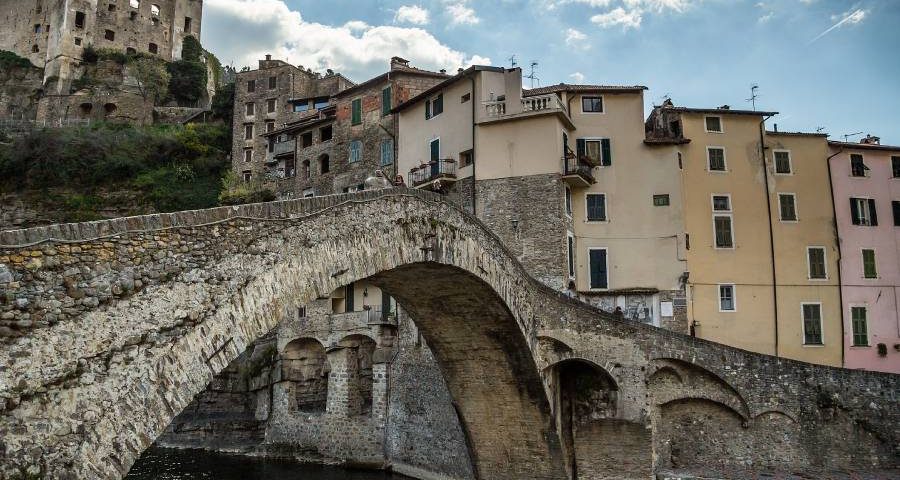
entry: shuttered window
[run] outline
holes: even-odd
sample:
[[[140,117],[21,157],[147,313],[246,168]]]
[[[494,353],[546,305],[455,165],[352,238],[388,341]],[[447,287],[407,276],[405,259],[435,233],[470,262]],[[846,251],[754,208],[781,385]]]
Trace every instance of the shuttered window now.
[[[733,248],[734,246],[732,226],[732,219],[731,215],[714,215],[715,245],[716,248]]]
[[[586,195],[586,215],[587,221],[607,221],[606,202],[605,194],[599,193],[590,193]]]
[[[862,256],[863,270],[864,278],[871,279],[877,278],[877,269],[875,253],[875,249],[861,249]]]
[[[796,200],[794,194],[779,194],[779,203],[780,217],[781,221],[797,221]]]
[[[608,282],[607,249],[590,249],[589,252],[590,274],[590,288],[595,289],[604,289],[608,288]]]
[[[354,99],[351,103],[351,125],[358,125],[362,123],[361,99]]]
[[[708,148],[708,167],[710,171],[725,171],[726,169],[725,156],[724,149],[720,148]]]
[[[383,140],[381,144],[381,160],[380,162],[381,166],[385,166],[393,164],[393,140]]]
[[[605,166],[610,166],[612,161],[611,148],[611,143],[610,139],[576,139],[576,152],[579,160],[588,162],[592,165]]]
[[[850,198],[851,215],[852,225],[869,226],[877,226],[877,216],[875,203],[875,199],[855,198]]]
[[[775,173],[780,174],[788,174],[792,173],[792,168],[790,154],[788,151],[774,151],[775,167]]]
[[[853,346],[868,346],[867,317],[867,311],[866,307],[851,307],[852,334],[853,338]]]
[[[826,279],[827,275],[825,259],[825,249],[821,247],[808,247],[808,259],[809,279]]]
[[[385,116],[389,114],[391,110],[392,104],[392,92],[391,87],[387,87],[382,90],[382,115]]]
[[[435,139],[430,142],[430,160],[434,162],[438,162],[440,155],[440,139]]]
[[[804,343],[806,345],[823,345],[822,331],[821,304],[802,304]]]
[[[362,142],[358,140],[352,140],[349,145],[349,163],[354,163],[359,162],[362,158]]]

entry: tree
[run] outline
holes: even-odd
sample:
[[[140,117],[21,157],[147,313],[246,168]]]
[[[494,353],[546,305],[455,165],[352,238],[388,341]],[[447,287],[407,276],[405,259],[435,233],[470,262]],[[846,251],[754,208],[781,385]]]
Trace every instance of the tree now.
[[[222,119],[230,129],[232,125],[233,111],[235,88],[235,83],[229,83],[217,89],[211,104],[211,110],[216,117]]]
[[[203,54],[203,49],[199,41],[193,36],[188,36],[184,38],[182,46],[182,60],[192,62],[199,63]]]
[[[206,90],[207,82],[207,71],[205,65],[199,62],[192,62],[184,60],[169,63],[167,67],[170,76],[169,85],[169,91],[173,97],[181,103],[194,104],[202,97]]]
[[[129,64],[129,69],[138,84],[138,88],[142,97],[147,101],[151,101],[156,105],[166,98],[169,92],[170,80],[170,75],[166,67],[165,62],[157,59],[144,57],[140,57],[132,60]]]

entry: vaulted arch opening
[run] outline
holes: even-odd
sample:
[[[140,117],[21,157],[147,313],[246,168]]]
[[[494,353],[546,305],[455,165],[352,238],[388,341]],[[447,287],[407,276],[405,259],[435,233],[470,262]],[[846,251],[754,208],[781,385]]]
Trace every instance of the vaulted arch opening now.
[[[309,413],[320,413],[325,411],[328,392],[328,379],[330,370],[326,357],[325,347],[317,340],[310,338],[301,338],[290,341],[285,347],[281,356],[282,380],[289,383],[290,392],[288,396],[291,402],[289,409]]]

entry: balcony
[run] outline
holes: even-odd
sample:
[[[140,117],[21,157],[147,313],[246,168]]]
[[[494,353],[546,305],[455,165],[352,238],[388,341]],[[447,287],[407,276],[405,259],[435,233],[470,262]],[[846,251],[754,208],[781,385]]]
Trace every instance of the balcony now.
[[[541,95],[526,97],[519,100],[520,105],[510,105],[515,100],[507,100],[483,102],[485,117],[489,120],[493,120],[532,115],[536,113],[555,112],[561,113],[568,120],[568,112],[565,105],[556,94]]]
[[[453,159],[440,159],[429,162],[418,167],[414,168],[409,171],[409,182],[412,187],[417,188],[426,188],[432,186],[439,181],[448,182],[455,182],[457,177],[457,162]]]
[[[267,155],[266,163],[273,163],[277,162],[277,159],[281,157],[290,156],[294,154],[296,150],[296,139],[292,139],[286,141],[274,143]]]
[[[592,172],[593,168],[589,164],[577,160],[574,156],[567,155],[562,161],[562,180],[572,187],[588,187],[596,182]]]
[[[340,313],[335,313],[330,315],[333,324],[342,327],[347,327],[376,324],[386,324],[397,325],[397,316],[396,311],[384,311],[381,305],[365,307],[363,310]]]

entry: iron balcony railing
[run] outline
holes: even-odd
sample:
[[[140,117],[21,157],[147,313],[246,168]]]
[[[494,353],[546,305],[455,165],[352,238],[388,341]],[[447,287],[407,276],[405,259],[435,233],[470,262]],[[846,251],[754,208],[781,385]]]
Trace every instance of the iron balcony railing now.
[[[410,170],[409,173],[410,184],[415,187],[429,182],[435,180],[443,178],[451,178],[455,179],[457,174],[457,162],[453,159],[442,159],[438,160],[433,160]]]
[[[353,323],[366,324],[382,323],[397,324],[397,318],[396,311],[391,310],[385,311],[381,305],[367,307],[362,310],[333,314],[330,314],[337,320],[349,321]]]
[[[593,175],[591,166],[573,157],[566,156],[562,160],[562,164],[563,176],[579,176],[589,183],[594,183],[595,179]]]

